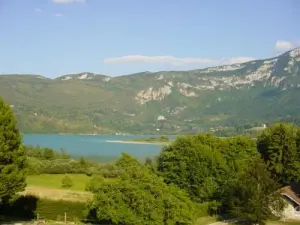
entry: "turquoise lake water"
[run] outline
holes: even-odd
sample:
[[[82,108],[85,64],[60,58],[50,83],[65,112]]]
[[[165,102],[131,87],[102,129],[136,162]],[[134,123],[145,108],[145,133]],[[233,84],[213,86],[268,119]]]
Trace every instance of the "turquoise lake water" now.
[[[61,148],[65,149],[71,155],[75,157],[81,156],[98,161],[109,161],[115,159],[120,156],[122,152],[128,153],[140,159],[143,159],[147,157],[153,157],[159,154],[159,153],[163,145],[151,144],[138,144],[124,143],[110,142],[108,141],[127,140],[131,140],[141,138],[146,138],[151,136],[139,135],[130,135],[128,136],[114,135],[52,135],[30,134],[32,135],[23,135],[23,143],[27,145],[39,146],[44,147],[50,147],[58,150]]]

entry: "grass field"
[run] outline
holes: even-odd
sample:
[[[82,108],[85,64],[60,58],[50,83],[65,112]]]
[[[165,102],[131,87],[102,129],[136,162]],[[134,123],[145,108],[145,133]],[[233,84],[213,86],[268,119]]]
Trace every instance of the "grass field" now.
[[[208,225],[213,223],[217,221],[216,220],[214,217],[201,217],[197,219],[196,224],[197,225]]]
[[[40,175],[31,175],[27,177],[27,183],[28,187],[40,187],[58,189],[66,189],[61,187],[63,177],[66,176],[63,174],[44,174]],[[86,175],[82,174],[70,174],[68,175],[73,182],[73,186],[67,189],[68,190],[81,191],[85,191],[86,184],[88,183],[90,178]]]
[[[63,174],[44,174],[40,175],[31,175],[27,177],[27,185],[26,190],[21,193],[27,195],[32,194],[41,198],[46,198],[56,200],[81,201],[86,201],[92,199],[92,193],[85,191],[86,184],[88,183],[90,178],[83,174],[72,174],[68,175],[71,179],[73,183],[73,186],[69,188],[62,188],[61,186],[62,180],[65,175]]]

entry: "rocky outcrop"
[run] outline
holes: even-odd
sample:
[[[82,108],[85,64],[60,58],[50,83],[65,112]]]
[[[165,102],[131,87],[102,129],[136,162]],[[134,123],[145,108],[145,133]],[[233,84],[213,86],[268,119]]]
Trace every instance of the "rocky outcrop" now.
[[[168,85],[164,85],[163,87],[156,89],[152,88],[154,87],[149,87],[149,88],[145,90],[139,91],[135,97],[135,98],[140,104],[144,104],[149,101],[154,100],[161,100],[163,99],[170,94],[171,94],[172,91],[170,86]]]

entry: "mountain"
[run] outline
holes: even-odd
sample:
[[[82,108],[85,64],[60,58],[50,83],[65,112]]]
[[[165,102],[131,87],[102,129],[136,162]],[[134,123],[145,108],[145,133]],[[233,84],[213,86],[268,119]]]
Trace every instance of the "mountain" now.
[[[13,108],[19,121],[20,129],[24,132],[61,133],[109,133],[113,132],[142,133],[176,133],[193,130],[224,129],[240,125],[254,126],[287,118],[295,118],[300,116],[300,47],[274,58],[230,65],[226,65],[187,71],[179,71],[143,72],[124,76],[114,77],[91,73],[68,74],[52,80],[39,75],[31,75],[13,74],[0,76],[0,94]]]

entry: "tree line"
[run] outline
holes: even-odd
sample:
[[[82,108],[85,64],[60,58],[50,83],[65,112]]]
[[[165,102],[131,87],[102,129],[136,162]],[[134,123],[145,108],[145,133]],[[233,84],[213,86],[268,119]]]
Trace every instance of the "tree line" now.
[[[44,173],[85,173],[92,177],[87,185],[87,190],[93,193],[93,200],[87,203],[85,214],[86,218],[106,224],[126,224],[130,225],[145,224],[155,224],[176,225],[193,224],[198,216],[204,214],[217,215],[221,218],[230,218],[239,219],[241,223],[250,224],[265,224],[267,219],[274,217],[274,212],[280,216],[285,204],[280,196],[279,189],[294,182],[298,182],[300,178],[300,128],[292,124],[286,124],[278,123],[264,130],[262,134],[258,136],[256,141],[249,137],[241,136],[225,138],[219,138],[209,134],[200,134],[193,136],[181,136],[169,145],[164,146],[157,158],[141,162],[127,154],[123,154],[115,163],[103,165],[98,163],[94,163],[84,159],[74,160],[64,151],[56,152],[51,149],[43,149],[36,147],[23,146],[21,136],[16,126],[16,121],[10,107],[0,99],[0,205],[9,204],[15,198],[16,194],[26,188],[26,176],[29,172],[33,174]]]

